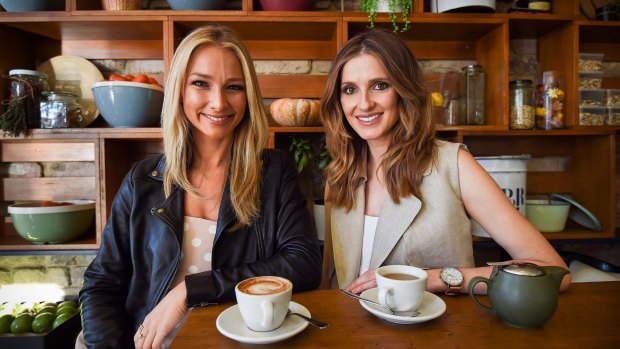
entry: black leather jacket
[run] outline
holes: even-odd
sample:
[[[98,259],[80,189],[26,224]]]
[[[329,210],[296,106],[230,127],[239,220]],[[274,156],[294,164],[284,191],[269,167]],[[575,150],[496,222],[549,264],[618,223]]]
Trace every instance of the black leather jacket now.
[[[163,156],[141,161],[134,165],[123,182],[114,200],[98,254],[84,274],[84,285],[80,293],[85,341],[89,348],[133,348],[133,335],[145,317],[167,293],[178,268],[184,220],[183,191],[176,186],[168,198],[164,197],[162,177],[164,166]],[[234,288],[237,282],[257,275],[278,275],[292,280],[294,291],[310,290],[318,287],[321,275],[321,259],[314,229],[292,163],[284,152],[267,149],[263,155],[263,185],[261,191],[261,215],[253,225],[231,232],[227,230],[237,221],[230,201],[228,182],[225,188],[219,212],[216,234],[212,254],[212,266],[213,270],[186,276],[187,306],[191,307],[234,300]]]

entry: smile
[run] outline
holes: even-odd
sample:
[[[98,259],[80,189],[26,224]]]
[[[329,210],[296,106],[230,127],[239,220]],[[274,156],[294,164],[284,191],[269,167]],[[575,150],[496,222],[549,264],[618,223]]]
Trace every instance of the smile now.
[[[232,115],[228,115],[220,116],[204,114],[200,114],[200,115],[205,117],[210,120],[214,122],[223,122],[232,117]]]
[[[364,122],[371,122],[380,117],[381,115],[381,113],[377,113],[369,116],[357,116],[356,118],[361,121]]]

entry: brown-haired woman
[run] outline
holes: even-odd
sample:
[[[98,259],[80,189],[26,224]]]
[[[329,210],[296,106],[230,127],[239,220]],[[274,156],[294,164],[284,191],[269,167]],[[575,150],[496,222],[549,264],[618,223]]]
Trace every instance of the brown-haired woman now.
[[[322,120],[326,130],[328,149],[333,159],[328,168],[326,197],[333,209],[331,213],[331,239],[333,258],[325,260],[334,264],[325,268],[324,281],[337,282],[339,287],[358,293],[376,286],[374,270],[382,265],[405,264],[429,269],[428,291],[453,293],[466,292],[468,281],[475,276],[490,276],[491,266],[476,267],[474,263],[470,219],[475,219],[514,260],[565,267],[565,263],[548,242],[512,205],[494,181],[476,161],[463,144],[451,143],[436,139],[429,94],[425,88],[423,75],[416,59],[403,40],[392,32],[376,29],[357,34],[341,48],[330,70],[321,108]],[[567,289],[571,278],[565,278],[561,288]],[[484,288],[475,291],[485,292]]]

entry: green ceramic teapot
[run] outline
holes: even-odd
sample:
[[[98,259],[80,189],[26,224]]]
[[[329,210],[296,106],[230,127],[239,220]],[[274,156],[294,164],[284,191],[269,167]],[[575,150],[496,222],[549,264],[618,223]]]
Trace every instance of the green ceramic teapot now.
[[[556,266],[547,266],[543,267],[529,263],[495,266],[489,279],[479,276],[472,278],[468,286],[469,294],[474,303],[487,311],[497,315],[506,323],[513,326],[523,328],[539,328],[552,317],[557,307],[559,290],[563,277],[570,271]],[[479,282],[487,283],[488,296],[491,306],[484,305],[477,298],[473,291],[475,286]]]

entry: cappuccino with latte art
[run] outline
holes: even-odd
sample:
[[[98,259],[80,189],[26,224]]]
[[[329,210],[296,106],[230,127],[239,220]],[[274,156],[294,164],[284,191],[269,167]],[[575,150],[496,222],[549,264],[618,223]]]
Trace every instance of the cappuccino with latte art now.
[[[241,292],[252,295],[267,295],[280,293],[287,290],[292,287],[292,285],[289,280],[283,278],[270,276],[265,276],[263,277],[257,277],[245,280],[240,283],[238,287]]]
[[[260,276],[247,279],[238,283],[235,288],[235,293],[240,313],[246,325],[250,330],[260,332],[272,331],[280,326],[283,322],[286,316],[290,301],[293,287],[291,281],[281,277],[275,276]]]

